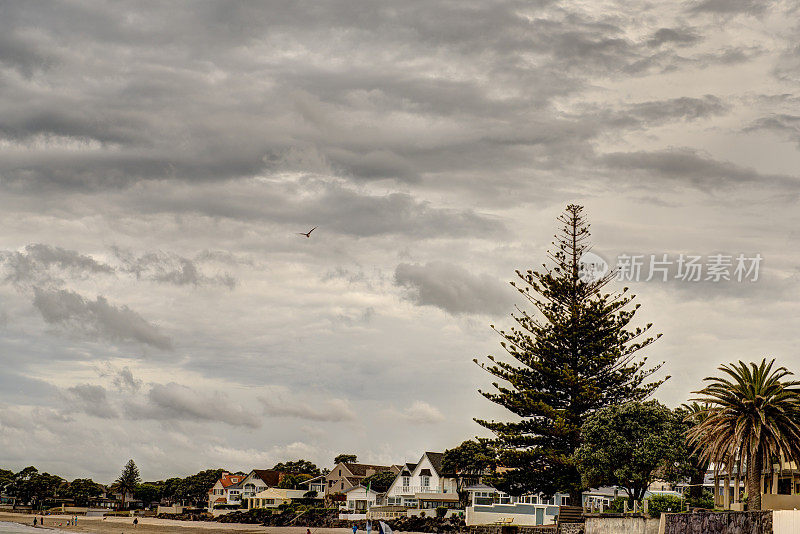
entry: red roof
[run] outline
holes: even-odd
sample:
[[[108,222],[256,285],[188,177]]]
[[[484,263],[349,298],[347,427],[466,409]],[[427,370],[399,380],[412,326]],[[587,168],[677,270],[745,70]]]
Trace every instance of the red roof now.
[[[225,488],[238,483],[242,481],[245,477],[241,475],[235,475],[224,473],[220,479],[221,485]]]

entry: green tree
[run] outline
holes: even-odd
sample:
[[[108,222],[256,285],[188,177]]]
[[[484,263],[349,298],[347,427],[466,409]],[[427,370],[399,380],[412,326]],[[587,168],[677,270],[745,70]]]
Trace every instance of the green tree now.
[[[12,495],[16,497],[18,503],[31,505],[35,508],[40,508],[49,500],[57,497],[59,493],[65,486],[65,481],[60,477],[46,473],[40,473],[34,466],[29,466],[15,474],[11,482],[8,487]]]
[[[306,474],[285,474],[279,482],[278,487],[288,489],[298,489],[298,486],[303,482],[312,478],[312,475]]]
[[[162,492],[162,488],[158,485],[153,483],[141,483],[143,484],[138,484],[133,494],[135,499],[141,501],[146,508],[150,506],[152,503],[160,501]]]
[[[479,482],[482,476],[486,474],[488,470],[493,470],[497,464],[496,451],[484,440],[466,440],[455,448],[445,450],[442,461],[443,471],[456,477],[456,490],[463,507],[467,505],[468,492],[464,491],[465,486]]]
[[[688,435],[691,443],[703,459],[725,467],[730,471],[734,469],[740,471],[744,463],[747,467],[748,510],[761,510],[761,475],[765,465],[772,466],[772,458],[781,458],[800,463],[800,381],[783,380],[793,374],[784,367],[773,368],[775,360],[762,359],[761,364],[740,362],[720,366],[718,370],[728,376],[704,378],[708,385],[695,393],[702,396],[694,400],[708,404],[708,408],[700,412],[704,419],[688,431]]]
[[[222,474],[225,470],[221,469],[209,469],[201,471],[182,480],[181,484],[179,484],[179,489],[181,493],[181,499],[192,503],[196,505],[207,501],[209,489],[221,478]]]
[[[493,444],[500,452],[499,462],[510,469],[490,480],[499,488],[514,495],[531,492],[551,495],[558,491],[569,492],[573,502],[579,502],[584,487],[572,456],[581,443],[581,425],[590,414],[604,407],[647,398],[663,381],[650,381],[651,376],[660,366],[646,369],[646,358],[639,358],[637,352],[656,340],[648,335],[651,325],[630,327],[639,305],[630,307],[632,299],[625,288],[621,293],[607,294],[602,290],[611,280],[613,272],[592,280],[582,269],[581,258],[589,249],[589,226],[584,219],[581,206],[569,205],[558,219],[562,224],[549,257],[552,264],[539,271],[516,272],[520,281],[512,284],[535,309],[533,313],[523,310],[513,317],[517,324],[510,331],[496,330],[503,338],[501,345],[512,360],[488,356],[489,362],[480,365],[497,379],[491,392],[480,391],[487,399],[507,409],[519,418],[510,422],[476,421],[496,434]]]
[[[341,463],[357,463],[357,455],[353,454],[340,454],[334,458],[334,465]]]
[[[91,500],[101,494],[103,490],[101,485],[88,478],[83,479],[75,479],[67,485],[64,491],[64,496],[72,499],[76,506],[88,506]]]
[[[584,443],[576,450],[574,459],[582,475],[583,484],[588,487],[619,486],[628,493],[629,505],[642,500],[647,489],[659,473],[676,461],[684,441],[682,422],[670,409],[655,401],[635,402],[606,407],[592,414],[581,427],[581,435]]]
[[[303,459],[300,459],[295,461],[282,462],[275,465],[273,469],[281,472],[293,474],[307,474],[313,476],[318,476],[320,472],[319,468],[311,462]]]
[[[374,491],[381,493],[386,492],[397,477],[395,473],[391,471],[385,471],[377,473],[365,478],[361,481],[361,485],[369,488]]]
[[[0,489],[4,488],[12,482],[14,477],[14,472],[10,470],[0,469]]]
[[[115,482],[115,489],[122,494],[122,507],[125,508],[127,494],[133,494],[141,480],[138,468],[133,459],[130,459],[124,467],[119,477]]]

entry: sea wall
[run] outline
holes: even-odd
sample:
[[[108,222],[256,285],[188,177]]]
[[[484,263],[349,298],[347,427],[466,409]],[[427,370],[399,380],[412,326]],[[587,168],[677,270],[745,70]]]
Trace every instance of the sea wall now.
[[[655,519],[648,519],[640,517],[614,518],[590,517],[586,519],[585,528],[585,534],[658,534],[659,528],[659,520]]]
[[[664,534],[773,534],[773,517],[771,511],[750,512],[732,512],[705,512],[674,514],[664,514]]]

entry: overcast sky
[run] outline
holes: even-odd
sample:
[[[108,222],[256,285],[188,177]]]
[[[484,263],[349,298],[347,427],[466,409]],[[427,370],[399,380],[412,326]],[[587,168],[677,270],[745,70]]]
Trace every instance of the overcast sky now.
[[[613,263],[620,254],[763,256],[757,282],[640,282],[630,284],[642,306],[639,316],[664,335],[646,354],[673,377],[656,394],[671,407],[682,403],[721,362],[770,356],[798,372],[800,135],[800,31],[795,3],[736,0],[629,2],[292,2],[0,2],[0,466],[16,470],[31,464],[69,478],[86,475],[109,483],[131,457],[148,480],[214,467],[247,470],[301,457],[329,467],[334,454],[353,452],[363,461],[400,463],[485,433],[471,418],[505,416],[476,392],[492,382],[471,360],[502,351],[490,324],[508,328],[516,297],[508,283],[516,270],[540,267],[565,204],[582,203],[592,224],[594,251]],[[295,234],[319,225],[310,239]]]

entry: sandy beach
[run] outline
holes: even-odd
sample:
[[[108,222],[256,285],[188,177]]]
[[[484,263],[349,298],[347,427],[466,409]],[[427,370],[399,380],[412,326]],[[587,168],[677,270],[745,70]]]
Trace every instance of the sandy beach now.
[[[140,517],[137,527],[132,524],[133,518],[127,517],[90,517],[78,516],[78,526],[63,526],[73,516],[65,515],[50,515],[45,517],[45,527],[57,528],[64,531],[83,532],[101,534],[219,534],[223,532],[244,533],[295,534],[306,534],[306,527],[270,527],[248,524],[187,521]],[[31,526],[33,521],[34,515],[0,512],[0,521],[5,521],[19,523]],[[347,528],[311,528],[312,534],[352,534],[352,530]]]

